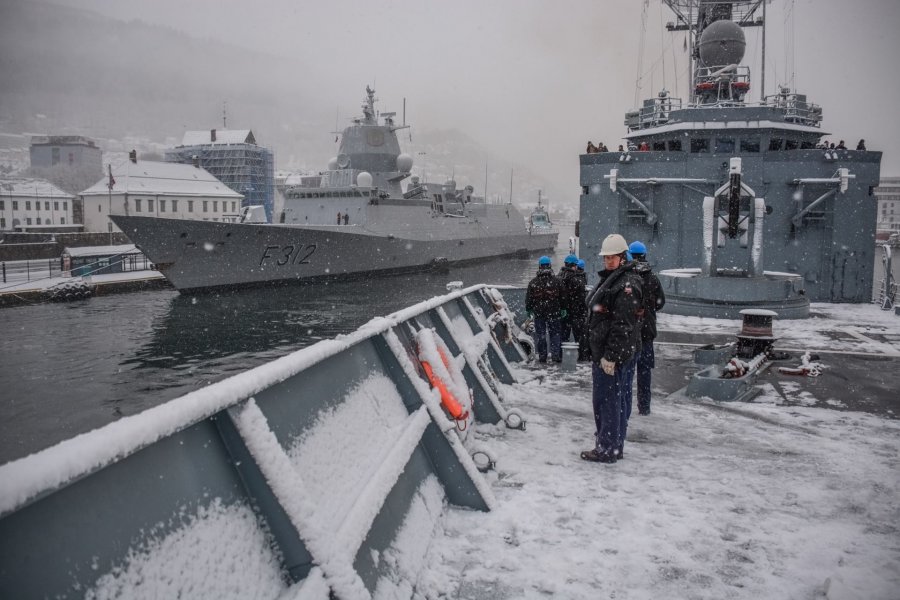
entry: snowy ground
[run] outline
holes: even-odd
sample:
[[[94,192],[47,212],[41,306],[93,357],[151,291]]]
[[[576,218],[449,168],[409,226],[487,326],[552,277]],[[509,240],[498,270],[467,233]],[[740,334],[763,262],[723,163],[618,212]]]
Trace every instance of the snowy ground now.
[[[791,378],[778,393],[768,383],[753,403],[717,403],[658,393],[650,417],[632,416],[624,460],[612,466],[582,462],[577,454],[591,446],[593,435],[589,369],[581,365],[574,374],[553,374],[513,386],[509,401],[528,416],[527,432],[480,425],[477,436],[498,458],[497,470],[488,475],[497,499],[495,511],[483,513],[451,508],[443,523],[444,535],[435,537],[417,586],[420,598],[712,599],[737,598],[770,599],[897,600],[900,588],[900,422],[864,413],[786,404],[810,393],[803,378]],[[776,322],[776,332],[787,346],[900,356],[900,318],[870,306],[814,305],[818,319]],[[666,332],[737,332],[738,322],[660,316]],[[691,352],[688,347],[668,346],[662,355]],[[523,380],[545,372],[522,370]],[[836,335],[828,331],[849,331],[860,335]]]

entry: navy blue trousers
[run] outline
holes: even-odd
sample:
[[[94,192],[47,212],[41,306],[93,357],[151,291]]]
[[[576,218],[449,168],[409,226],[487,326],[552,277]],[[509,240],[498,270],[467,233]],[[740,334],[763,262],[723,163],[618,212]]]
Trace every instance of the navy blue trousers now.
[[[596,430],[596,447],[599,452],[613,451],[619,447],[622,416],[624,405],[624,389],[626,382],[626,376],[625,369],[618,364],[613,376],[608,375],[603,371],[598,362],[592,361],[593,407]]]
[[[559,318],[554,318],[535,316],[534,320],[536,348],[539,360],[546,361],[548,355],[547,340],[549,336],[549,353],[554,360],[560,361],[562,356],[560,330],[560,322]]]
[[[620,423],[619,440],[616,447],[622,450],[626,438],[628,422],[631,416],[633,404],[633,382],[637,363],[637,359],[634,357],[623,365],[624,376],[624,380],[622,392],[622,402],[623,406],[621,414]]]

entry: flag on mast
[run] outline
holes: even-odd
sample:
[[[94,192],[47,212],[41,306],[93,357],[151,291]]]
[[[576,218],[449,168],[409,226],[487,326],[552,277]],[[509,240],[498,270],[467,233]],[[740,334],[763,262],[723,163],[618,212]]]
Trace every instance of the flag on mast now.
[[[113,176],[111,169],[111,164],[108,164],[108,189],[111,191],[115,185],[116,182]]]

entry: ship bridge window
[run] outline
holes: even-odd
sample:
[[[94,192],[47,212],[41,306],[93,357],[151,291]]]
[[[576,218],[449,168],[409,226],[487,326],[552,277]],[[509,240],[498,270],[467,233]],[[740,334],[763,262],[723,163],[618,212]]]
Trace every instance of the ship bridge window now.
[[[757,137],[753,137],[751,138],[741,138],[740,143],[740,153],[756,153],[760,152],[760,139]]]
[[[729,154],[734,152],[735,144],[734,138],[729,138],[717,137],[716,142],[715,153],[724,153]]]
[[[666,151],[666,142],[664,141],[654,141],[652,145],[652,150],[655,151]]]
[[[801,141],[800,145],[800,149],[813,149],[815,148],[815,144],[813,142],[809,141]]]
[[[669,151],[681,152],[682,148],[681,140],[677,139],[675,140],[669,140],[668,145]]]
[[[771,151],[777,151],[781,150],[784,139],[774,137],[770,139],[768,150]]]
[[[707,138],[692,138],[691,141],[690,152],[694,153],[709,152],[709,144],[710,140]]]
[[[787,139],[785,145],[785,150],[795,150],[799,148],[799,141],[795,139]]]

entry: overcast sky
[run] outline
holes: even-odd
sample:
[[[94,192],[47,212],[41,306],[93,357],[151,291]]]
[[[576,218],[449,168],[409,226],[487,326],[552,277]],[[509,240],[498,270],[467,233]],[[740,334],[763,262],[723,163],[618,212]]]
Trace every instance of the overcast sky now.
[[[358,113],[365,83],[376,86],[381,110],[402,111],[403,97],[407,98],[407,121],[424,129],[458,128],[501,155],[530,166],[578,197],[578,156],[589,139],[616,148],[625,132],[623,117],[634,105],[644,3],[639,0],[322,0],[264,0],[260,2],[218,0],[52,0],[122,19],[135,19],[171,27],[196,37],[220,40],[296,59],[297,71],[283,75],[305,81],[340,112],[342,120]],[[870,150],[884,150],[882,173],[900,176],[900,128],[895,107],[900,96],[896,62],[900,57],[900,0],[775,0],[768,8],[766,93],[774,93],[777,83],[790,85],[824,108],[823,130],[852,147],[864,137]],[[641,98],[655,95],[664,84],[677,97],[687,97],[687,66],[683,32],[669,33],[661,25],[674,16],[659,0],[648,0]],[[745,29],[748,43],[747,60],[753,75],[752,99],[760,98],[759,28]]]

